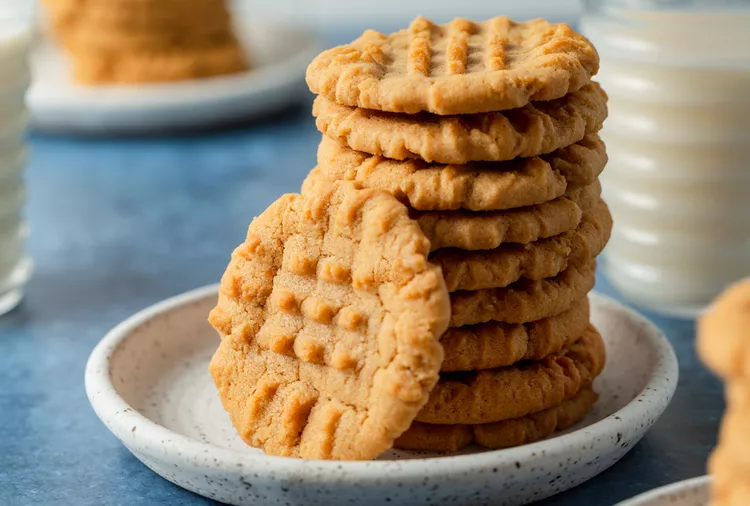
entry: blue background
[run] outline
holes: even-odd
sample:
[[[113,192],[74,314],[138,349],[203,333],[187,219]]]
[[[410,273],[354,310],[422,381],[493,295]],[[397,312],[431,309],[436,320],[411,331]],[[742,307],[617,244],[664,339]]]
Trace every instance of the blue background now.
[[[30,248],[37,266],[22,307],[0,319],[0,505],[64,505],[215,504],[172,485],[141,465],[100,423],[87,402],[83,385],[84,364],[93,346],[114,325],[136,311],[171,295],[218,281],[233,248],[242,241],[249,221],[282,193],[297,191],[305,174],[313,166],[318,138],[307,102],[267,120],[230,130],[183,136],[122,140],[80,139],[32,135],[33,156],[28,172]],[[592,481],[566,493],[542,502],[546,505],[609,505],[652,488],[705,473],[705,461],[715,441],[723,405],[721,385],[701,365],[694,352],[694,323],[649,315],[669,336],[680,360],[680,384],[671,406],[649,434],[621,462]],[[612,296],[612,290],[600,276],[596,288]]]

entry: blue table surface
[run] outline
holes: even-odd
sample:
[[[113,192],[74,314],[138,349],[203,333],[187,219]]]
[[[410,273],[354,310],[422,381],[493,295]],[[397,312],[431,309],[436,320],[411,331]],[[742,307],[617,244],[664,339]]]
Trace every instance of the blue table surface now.
[[[134,312],[171,295],[219,280],[232,249],[243,239],[249,220],[284,192],[296,191],[306,172],[313,166],[319,135],[309,114],[309,103],[264,121],[229,130],[196,135],[125,140],[77,139],[34,135],[30,140],[34,155],[28,171],[30,248],[37,267],[22,306],[0,319],[0,505],[216,504],[166,482],[137,461],[99,421],[88,404],[83,385],[84,365],[91,349],[111,327]],[[620,463],[584,485],[539,504],[546,505],[609,505],[655,487],[704,474],[706,459],[715,441],[723,405],[721,385],[703,367],[694,353],[694,323],[649,315],[666,333],[676,349],[680,364],[680,384],[671,406],[644,439]],[[605,279],[598,278],[597,290],[613,294]]]

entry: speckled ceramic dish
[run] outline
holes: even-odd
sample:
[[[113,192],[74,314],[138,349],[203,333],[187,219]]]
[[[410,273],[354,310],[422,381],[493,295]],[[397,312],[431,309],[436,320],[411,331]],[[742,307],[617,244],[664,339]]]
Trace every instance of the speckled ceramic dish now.
[[[563,434],[531,445],[494,452],[472,447],[457,454],[433,454],[393,451],[372,462],[308,461],[266,456],[259,450],[248,447],[238,437],[223,410],[206,368],[219,339],[205,320],[216,299],[216,286],[185,293],[138,313],[113,329],[93,351],[86,369],[86,390],[97,415],[128,449],[148,467],[174,483],[205,496],[236,505],[288,504],[305,506],[359,503],[366,497],[368,504],[468,504],[517,505],[547,497],[582,483],[613,465],[640,440],[668,405],[678,381],[678,365],[670,343],[656,327],[638,314],[607,298],[592,294],[592,319],[606,340],[609,361],[596,386],[601,398],[585,420]]]
[[[707,475],[656,489],[626,501],[618,504],[617,506],[707,506],[709,499],[709,485],[710,479]]]

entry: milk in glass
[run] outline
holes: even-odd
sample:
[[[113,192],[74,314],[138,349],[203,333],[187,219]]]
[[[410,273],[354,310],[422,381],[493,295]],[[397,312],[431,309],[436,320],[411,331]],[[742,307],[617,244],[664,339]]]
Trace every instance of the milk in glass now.
[[[691,316],[700,312],[726,285],[750,274],[750,1],[675,1],[589,1],[581,28],[600,51],[601,69],[598,79],[609,96],[609,117],[602,132],[610,159],[602,178],[604,196],[616,221],[612,238],[604,254],[604,272],[621,294],[644,306],[674,315]]]
[[[32,38],[28,16],[23,16],[6,6],[0,5],[0,315],[15,307],[22,297],[24,285],[29,277],[31,264],[25,252],[26,229],[23,217],[25,194],[23,174],[26,163],[25,131],[28,117],[24,101],[25,94],[30,81],[28,58]]]

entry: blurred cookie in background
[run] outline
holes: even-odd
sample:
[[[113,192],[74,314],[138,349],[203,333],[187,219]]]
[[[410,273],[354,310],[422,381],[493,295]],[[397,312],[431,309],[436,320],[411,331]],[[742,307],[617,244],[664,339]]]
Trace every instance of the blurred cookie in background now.
[[[163,82],[187,80],[243,72],[249,68],[248,55],[234,33],[231,15],[224,0],[123,0],[119,2],[104,0],[44,0],[51,32],[68,54],[71,60],[74,81],[86,84]]]

